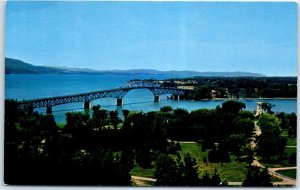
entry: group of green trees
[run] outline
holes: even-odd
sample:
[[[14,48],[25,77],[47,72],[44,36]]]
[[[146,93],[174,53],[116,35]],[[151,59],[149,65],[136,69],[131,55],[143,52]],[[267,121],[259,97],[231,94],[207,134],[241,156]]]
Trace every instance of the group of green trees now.
[[[179,79],[175,79],[164,83],[165,86],[175,87],[177,85],[172,81],[196,81],[197,85],[188,83],[185,85],[195,85],[194,91],[186,94],[183,98],[196,100],[216,98],[257,98],[261,97],[266,98],[274,98],[278,97],[293,98],[297,97],[297,77],[194,77],[196,78]],[[212,93],[213,89],[215,91]],[[182,84],[179,85],[182,86]]]
[[[155,178],[157,178],[156,185],[165,186],[228,186],[227,182],[222,182],[220,177],[216,169],[215,169],[213,174],[211,175],[208,174],[207,171],[203,174],[201,178],[199,177],[199,173],[197,164],[195,158],[191,157],[190,154],[186,154],[183,161],[179,155],[177,159],[175,159],[171,156],[163,154],[158,157],[156,164]]]
[[[264,161],[277,160],[279,161],[286,158],[285,152],[285,148],[287,144],[287,138],[281,136],[281,130],[287,130],[289,137],[296,137],[296,132],[297,124],[296,122],[297,118],[295,113],[286,114],[282,112],[276,114],[264,113],[259,117],[258,124],[261,130],[261,135],[256,138],[257,142],[257,153]],[[295,163],[294,157],[293,153],[290,158],[290,163]]]
[[[254,117],[251,112],[243,110],[245,107],[245,103],[234,101],[228,101],[223,103],[222,107],[218,106],[214,109],[201,109],[190,112],[190,113],[182,109],[175,109],[171,112],[163,113],[168,122],[165,125],[167,130],[168,136],[171,140],[176,140],[195,141],[202,140],[202,152],[206,149],[210,149],[208,156],[208,161],[213,162],[230,162],[229,152],[233,153],[239,158],[242,154],[243,148],[245,148],[251,139],[254,129]]]
[[[177,155],[181,149],[180,144],[172,142],[182,140],[195,141],[202,140],[202,151],[209,150],[205,162],[231,162],[230,154],[236,155],[237,160],[242,161],[243,156],[249,154],[247,146],[253,136],[255,118],[251,112],[245,110],[245,104],[237,101],[228,101],[213,109],[201,109],[190,112],[180,108],[174,109],[169,106],[162,107],[160,111],[147,113],[123,111],[124,121],[120,120],[117,111],[107,111],[98,106],[93,106],[91,115],[85,112],[66,112],[66,125],[59,129],[52,114],[45,115],[34,112],[32,108],[19,109],[16,100],[5,100],[5,106],[5,182],[9,184],[40,184],[63,185],[131,185],[129,172],[135,164],[145,168],[155,168],[156,185],[179,186],[211,186],[226,185],[225,181],[221,183],[217,170],[211,175],[206,172],[199,178],[200,172],[195,160],[189,155],[185,155],[183,159]],[[291,135],[295,135],[295,115],[280,113],[276,115],[267,113],[262,115],[258,122],[262,130],[262,134],[257,141],[257,154],[267,160],[270,156],[283,157],[286,140],[279,135],[279,127],[291,128]],[[272,148],[272,153],[265,153],[274,145],[277,149]]]
[[[23,109],[19,109],[16,102],[12,100],[5,101],[5,151],[4,158],[5,162],[4,169],[5,173],[4,178],[5,183],[10,184],[36,184],[59,185],[131,185],[129,172],[132,166],[132,159],[130,159],[130,154],[126,149],[122,149],[113,143],[114,138],[118,138],[119,133],[118,130],[113,130],[103,127],[108,123],[114,124],[114,117],[107,117],[108,114],[100,118],[99,115],[104,114],[99,109],[95,109],[91,118],[88,114],[76,112],[66,114],[67,118],[67,123],[64,128],[60,129],[57,126],[52,115],[43,115],[33,111],[31,108]]]

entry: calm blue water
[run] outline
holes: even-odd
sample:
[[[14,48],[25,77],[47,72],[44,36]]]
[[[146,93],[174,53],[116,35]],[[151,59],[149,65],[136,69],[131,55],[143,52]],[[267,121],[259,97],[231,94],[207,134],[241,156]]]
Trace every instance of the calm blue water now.
[[[151,78],[160,79],[165,79],[174,77],[175,76],[161,75],[146,76],[144,75],[61,75],[41,75],[21,74],[19,75],[5,75],[5,98],[11,98],[19,100],[23,100],[46,97],[65,95],[101,90],[120,87],[129,80],[134,79],[147,79]],[[161,101],[157,103],[153,103],[153,95],[148,89],[140,89],[138,90],[133,90],[128,92],[124,98],[124,106],[116,107],[116,99],[112,98],[99,99],[92,102],[92,104],[99,104],[104,108],[108,110],[118,110],[120,114],[123,109],[142,111],[146,112],[159,110],[163,106],[169,105],[175,108],[183,108],[189,110],[189,111],[201,108],[214,108],[218,105],[222,104],[224,100],[185,101],[178,101],[168,100],[166,95],[161,97]],[[53,113],[57,122],[65,122],[65,112],[68,111],[82,110],[83,106],[83,103],[72,103],[53,107]],[[275,105],[273,111],[277,112],[281,111],[288,112],[297,112],[297,102],[295,98],[294,100],[261,100]],[[247,110],[254,111],[258,100],[240,100],[246,104]],[[37,110],[45,113],[45,109],[41,108]]]

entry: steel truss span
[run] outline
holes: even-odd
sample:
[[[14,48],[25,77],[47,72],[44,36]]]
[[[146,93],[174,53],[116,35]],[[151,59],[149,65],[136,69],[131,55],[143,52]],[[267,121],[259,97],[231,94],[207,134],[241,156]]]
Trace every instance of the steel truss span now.
[[[147,89],[152,92],[154,96],[159,96],[165,94],[171,94],[176,96],[180,96],[187,92],[191,91],[193,90],[175,88],[173,87],[164,87],[160,85],[157,81],[131,81],[124,84],[122,87],[108,90],[97,91],[85,93],[70,95],[53,97],[36,99],[21,101],[19,105],[22,108],[29,106],[35,108],[46,107],[50,107],[58,105],[76,102],[90,102],[97,99],[104,98],[113,98],[122,99],[130,90],[139,89]]]

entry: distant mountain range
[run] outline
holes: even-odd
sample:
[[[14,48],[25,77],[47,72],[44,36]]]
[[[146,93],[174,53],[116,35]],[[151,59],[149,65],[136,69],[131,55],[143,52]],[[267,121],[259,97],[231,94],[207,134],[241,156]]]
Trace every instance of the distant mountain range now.
[[[262,77],[266,75],[263,75],[258,73],[242,72],[207,72],[185,71],[161,71],[149,69],[142,69],[120,70],[96,70],[80,68],[55,67],[45,66],[37,66],[15,59],[9,58],[5,58],[5,74],[104,74],[127,75],[133,75],[137,74],[146,75],[170,75],[178,77],[179,76],[183,77],[204,76],[213,76],[234,77],[245,76],[258,77]]]

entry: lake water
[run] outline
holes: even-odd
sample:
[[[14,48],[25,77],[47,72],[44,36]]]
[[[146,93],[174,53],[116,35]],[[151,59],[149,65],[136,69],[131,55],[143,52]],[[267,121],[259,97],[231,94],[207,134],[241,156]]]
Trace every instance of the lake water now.
[[[46,97],[66,95],[116,88],[121,86],[128,81],[134,79],[148,79],[152,78],[157,79],[161,79],[174,78],[174,76],[164,75],[153,75],[149,76],[141,75],[75,75],[65,75],[61,74],[57,75],[49,75],[21,74],[17,75],[11,74],[9,75],[5,75],[5,98],[10,98],[20,100],[26,100]],[[102,108],[109,110],[118,110],[120,115],[121,115],[123,109],[148,112],[146,111],[157,111],[163,106],[169,105],[175,108],[183,108],[189,111],[204,108],[214,108],[218,105],[222,104],[225,100],[182,101],[168,100],[166,95],[160,97],[162,101],[158,102],[153,102],[153,94],[147,89],[130,90],[124,97],[124,106],[116,106],[116,98],[111,98],[99,99],[92,102],[93,105],[100,104]],[[276,105],[272,110],[276,112],[297,112],[297,103],[296,99],[284,99],[286,100],[275,99],[269,100],[261,100]],[[53,113],[57,122],[65,122],[65,112],[70,111],[83,111],[83,103],[72,103],[53,107]],[[246,109],[253,112],[256,108],[257,99],[252,99],[250,100],[239,100],[246,103]],[[39,108],[39,112],[45,112],[45,108]]]

